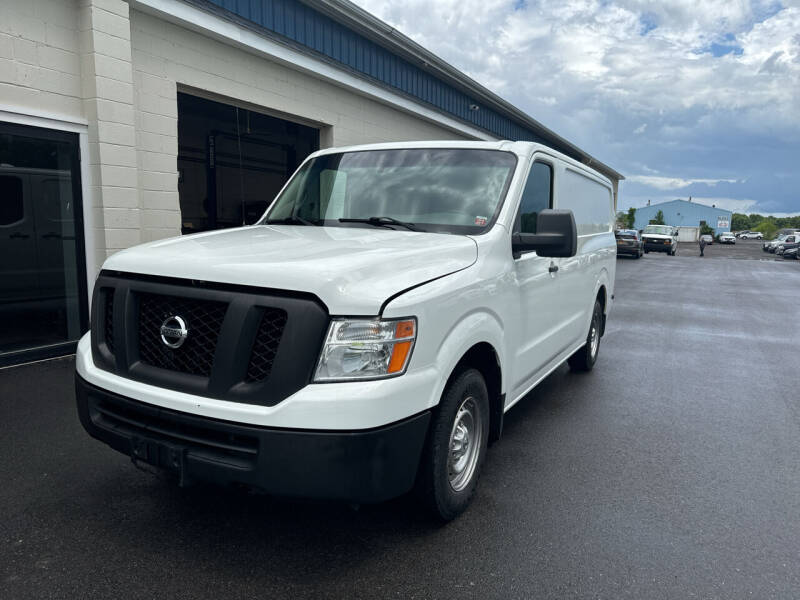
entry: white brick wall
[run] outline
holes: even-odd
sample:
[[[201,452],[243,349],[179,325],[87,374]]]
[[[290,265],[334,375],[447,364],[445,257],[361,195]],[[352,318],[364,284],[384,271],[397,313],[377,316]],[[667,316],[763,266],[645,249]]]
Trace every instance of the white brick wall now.
[[[0,0],[0,104],[6,109],[22,109],[39,112],[53,113],[66,118],[78,119],[82,117],[79,47],[77,31],[76,2],[69,0]]]
[[[98,243],[97,253],[102,257],[141,242],[141,213],[139,196],[139,176],[136,159],[135,113],[133,107],[133,72],[131,67],[129,6],[124,0],[78,0],[78,24],[81,54],[80,58],[84,112],[89,121],[89,157],[88,167],[95,204],[93,208],[95,233],[94,238]]]

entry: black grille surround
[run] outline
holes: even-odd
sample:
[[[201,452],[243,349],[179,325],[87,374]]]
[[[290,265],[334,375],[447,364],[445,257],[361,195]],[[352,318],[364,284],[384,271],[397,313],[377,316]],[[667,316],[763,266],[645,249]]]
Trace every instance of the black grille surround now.
[[[327,307],[313,295],[285,291],[102,271],[95,286],[92,345],[94,363],[101,369],[151,385],[211,398],[270,406],[275,405],[310,382],[329,321]],[[181,316],[189,333],[179,348],[171,348],[161,340],[161,326],[173,316]]]
[[[106,288],[101,291],[104,300],[103,305],[104,340],[109,352],[113,354],[114,350],[114,335],[113,316],[114,290],[111,288]]]

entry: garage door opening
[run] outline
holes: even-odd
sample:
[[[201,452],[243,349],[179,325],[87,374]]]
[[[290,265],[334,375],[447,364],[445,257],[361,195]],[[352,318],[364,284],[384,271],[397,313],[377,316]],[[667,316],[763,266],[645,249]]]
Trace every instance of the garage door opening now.
[[[182,218],[182,233],[190,233],[251,224],[258,220],[289,177],[306,157],[319,148],[319,130],[314,128],[239,107],[180,93],[178,97],[178,145],[179,195]]]

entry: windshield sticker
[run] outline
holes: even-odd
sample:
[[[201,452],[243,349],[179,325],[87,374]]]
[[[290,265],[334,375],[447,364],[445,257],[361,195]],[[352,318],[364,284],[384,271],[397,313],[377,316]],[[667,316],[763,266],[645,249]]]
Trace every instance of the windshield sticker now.
[[[482,216],[476,216],[475,219],[475,225],[480,226],[484,226],[486,225],[488,220],[486,217]]]

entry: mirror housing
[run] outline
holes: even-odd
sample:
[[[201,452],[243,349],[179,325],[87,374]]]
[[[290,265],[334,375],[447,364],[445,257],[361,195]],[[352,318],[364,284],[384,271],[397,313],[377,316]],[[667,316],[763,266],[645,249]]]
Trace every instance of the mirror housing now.
[[[512,233],[512,251],[515,255],[530,251],[536,251],[538,256],[547,257],[571,257],[575,255],[577,250],[577,229],[572,210],[556,209],[544,209],[537,215],[537,233]]]

